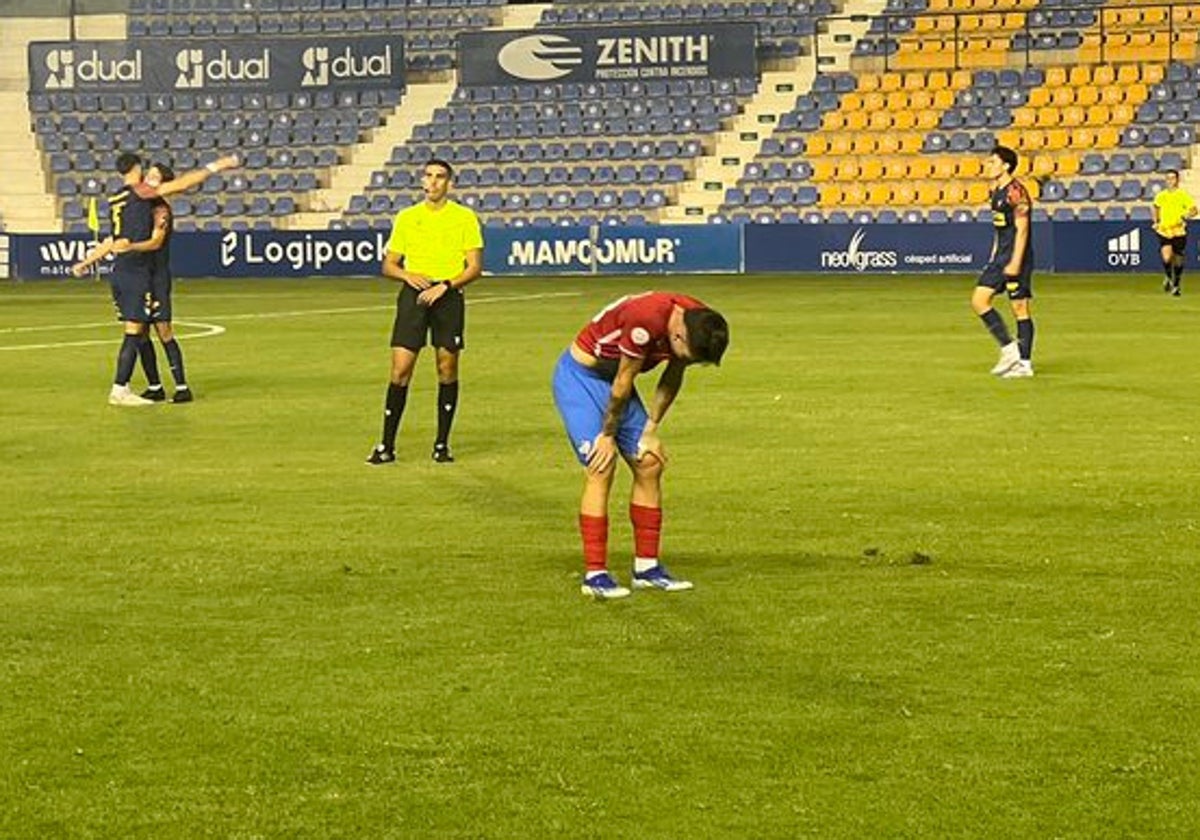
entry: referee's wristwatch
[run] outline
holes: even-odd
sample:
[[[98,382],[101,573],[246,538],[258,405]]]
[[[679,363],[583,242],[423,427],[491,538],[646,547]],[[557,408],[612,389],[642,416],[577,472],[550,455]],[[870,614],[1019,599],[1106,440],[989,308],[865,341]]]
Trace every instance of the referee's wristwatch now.
[[[440,282],[444,285],[449,291],[454,291],[455,287],[450,280],[445,280]]]

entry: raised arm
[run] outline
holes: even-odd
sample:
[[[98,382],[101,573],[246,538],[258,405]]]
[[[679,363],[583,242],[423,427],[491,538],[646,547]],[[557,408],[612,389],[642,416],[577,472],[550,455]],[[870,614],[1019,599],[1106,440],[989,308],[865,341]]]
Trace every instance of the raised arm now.
[[[161,197],[181,192],[203,183],[209,176],[239,166],[239,159],[237,155],[228,155],[208,164],[202,168],[186,172],[172,180],[159,185],[157,192]]]

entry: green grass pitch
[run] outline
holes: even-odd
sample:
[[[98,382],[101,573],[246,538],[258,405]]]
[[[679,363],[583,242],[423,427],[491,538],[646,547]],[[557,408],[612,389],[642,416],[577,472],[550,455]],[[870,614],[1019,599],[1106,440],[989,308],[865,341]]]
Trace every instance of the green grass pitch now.
[[[196,403],[121,410],[105,405],[117,343],[105,287],[87,282],[7,284],[0,295],[0,836],[19,838],[848,838],[1185,837],[1200,834],[1200,660],[1197,656],[1200,337],[1196,296],[1164,297],[1153,277],[1038,277],[1036,379],[1001,382],[988,375],[996,348],[968,307],[971,277],[743,277],[482,279],[471,291],[454,465],[432,464],[434,374],[428,353],[419,362],[394,466],[370,469],[362,462],[379,434],[394,290],[383,280],[183,281],[175,303]],[[693,369],[663,431],[668,450],[664,559],[697,590],[599,605],[581,598],[575,512],[581,481],[548,393],[552,363],[584,321],[617,295],[655,287],[694,293],[729,316],[733,343],[721,369]],[[628,478],[622,473],[613,498],[612,566],[629,576]]]

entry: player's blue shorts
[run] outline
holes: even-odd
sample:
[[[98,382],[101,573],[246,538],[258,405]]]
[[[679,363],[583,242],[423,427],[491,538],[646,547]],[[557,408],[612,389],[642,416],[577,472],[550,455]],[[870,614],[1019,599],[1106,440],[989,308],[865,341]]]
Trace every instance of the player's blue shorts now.
[[[603,420],[610,398],[612,382],[596,371],[577,362],[567,350],[562,354],[555,368],[552,381],[554,400],[576,456],[581,464],[586,464],[592,443],[602,430]],[[624,454],[634,458],[648,417],[639,395],[635,389],[626,406],[620,422],[616,440],[619,450]]]
[[[989,262],[984,268],[978,280],[976,285],[990,288],[997,294],[1004,293],[1012,300],[1029,299],[1033,297],[1032,288],[1032,259],[1026,259],[1019,274],[1013,278],[1006,277],[1003,270],[1008,261],[1006,257]]]
[[[117,266],[109,276],[114,304],[120,321],[147,323],[151,320],[152,305],[149,275],[145,272],[122,270]]]

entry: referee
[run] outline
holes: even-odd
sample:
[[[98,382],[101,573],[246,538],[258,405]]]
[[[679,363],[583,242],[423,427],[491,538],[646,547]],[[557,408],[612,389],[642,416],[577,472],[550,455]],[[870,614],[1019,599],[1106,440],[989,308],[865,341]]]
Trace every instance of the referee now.
[[[1165,277],[1163,291],[1176,296],[1181,296],[1181,281],[1185,261],[1187,237],[1187,219],[1197,216],[1197,207],[1191,196],[1179,186],[1179,173],[1175,170],[1166,170],[1166,185],[1155,197],[1153,204],[1154,231],[1158,237]]]
[[[435,347],[438,382],[437,436],[431,456],[436,463],[453,462],[448,440],[458,401],[458,359],[464,344],[465,310],[463,288],[481,275],[483,244],[479,220],[472,210],[447,198],[454,175],[450,163],[434,158],[425,165],[422,177],[424,201],[397,214],[382,266],[383,275],[401,282],[391,341],[392,353],[389,385],[386,396],[382,440],[367,457],[367,464],[380,465],[395,462],[395,441],[406,403],[408,388],[419,352],[427,342]]]

